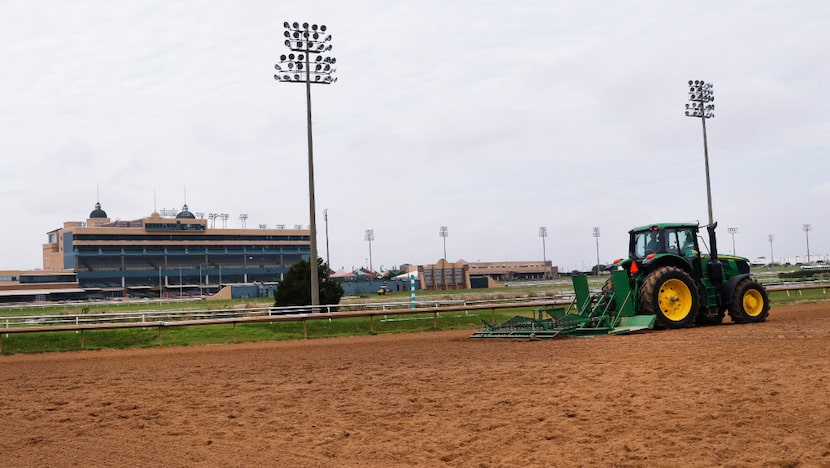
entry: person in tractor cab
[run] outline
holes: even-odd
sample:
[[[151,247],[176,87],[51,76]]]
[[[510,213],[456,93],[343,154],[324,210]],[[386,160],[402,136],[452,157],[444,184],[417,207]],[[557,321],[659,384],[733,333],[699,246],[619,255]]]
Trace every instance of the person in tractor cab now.
[[[681,250],[685,256],[690,257],[694,256],[696,252],[694,246],[694,234],[688,231],[683,234],[682,248]]]
[[[649,236],[646,246],[646,254],[662,252],[662,245],[660,237],[660,233],[656,231],[652,231]]]

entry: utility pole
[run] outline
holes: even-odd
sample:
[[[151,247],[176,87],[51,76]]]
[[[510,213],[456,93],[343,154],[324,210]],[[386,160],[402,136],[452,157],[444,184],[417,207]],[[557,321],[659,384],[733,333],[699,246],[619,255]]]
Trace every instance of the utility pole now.
[[[373,272],[372,255],[372,248],[371,250],[372,241],[374,241],[374,233],[373,229],[367,229],[365,232],[365,239],[368,243],[369,259],[368,257],[369,263],[369,270]]]
[[[548,235],[546,226],[541,226],[543,227],[539,227],[539,236],[542,240],[543,254],[543,268],[545,271],[544,275],[544,279],[546,279],[550,276],[546,266],[546,252],[545,239]]]
[[[439,232],[439,236],[443,239],[443,258],[445,263],[447,262],[446,245],[446,239],[448,236],[448,227],[446,226],[440,226]]]

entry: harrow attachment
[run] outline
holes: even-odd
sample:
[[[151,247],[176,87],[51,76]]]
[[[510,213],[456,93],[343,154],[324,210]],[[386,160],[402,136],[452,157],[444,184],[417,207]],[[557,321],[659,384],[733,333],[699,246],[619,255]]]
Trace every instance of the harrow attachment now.
[[[472,338],[517,338],[532,339],[553,338],[563,336],[590,336],[631,333],[653,328],[656,319],[655,315],[635,315],[634,297],[625,271],[612,271],[613,290],[604,290],[598,294],[591,295],[588,286],[587,277],[583,275],[573,277],[575,299],[566,307],[539,309],[533,312],[533,317],[516,316],[500,324],[492,324],[482,319],[483,327],[471,335]]]

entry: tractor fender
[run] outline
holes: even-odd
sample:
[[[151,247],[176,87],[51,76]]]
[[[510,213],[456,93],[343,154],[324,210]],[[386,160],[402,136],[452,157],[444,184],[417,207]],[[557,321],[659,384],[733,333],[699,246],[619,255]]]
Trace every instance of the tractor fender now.
[[[647,261],[642,264],[646,274],[649,274],[656,269],[667,266],[674,267],[684,271],[691,275],[693,270],[691,265],[681,257],[671,254],[661,254],[651,261]]]
[[[735,275],[730,278],[725,285],[724,284],[720,291],[721,300],[722,304],[726,305],[731,304],[734,291],[739,282],[751,276],[749,273]]]

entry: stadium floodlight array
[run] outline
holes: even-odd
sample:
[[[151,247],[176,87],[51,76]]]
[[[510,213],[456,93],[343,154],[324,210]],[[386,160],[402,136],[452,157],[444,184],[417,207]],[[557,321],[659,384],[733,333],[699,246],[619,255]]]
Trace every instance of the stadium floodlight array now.
[[[714,118],[714,104],[710,104],[714,101],[713,87],[713,83],[707,83],[702,80],[688,80],[689,90],[688,94],[690,103],[686,104],[685,115],[691,117]]]
[[[331,35],[326,33],[326,25],[321,25],[304,23],[300,24],[296,22],[291,23],[285,22],[284,43],[293,53],[280,55],[280,62],[274,65],[278,73],[273,76],[277,81],[286,82],[330,84],[338,81],[334,75],[336,58],[319,55],[332,49]]]

